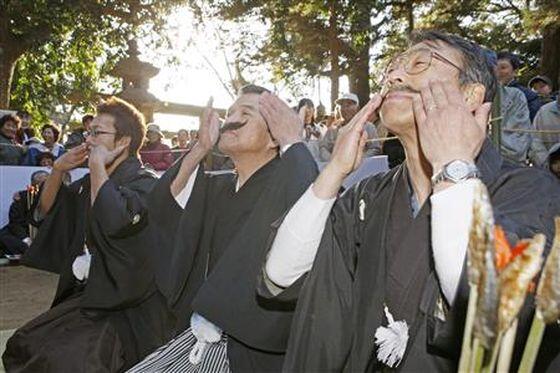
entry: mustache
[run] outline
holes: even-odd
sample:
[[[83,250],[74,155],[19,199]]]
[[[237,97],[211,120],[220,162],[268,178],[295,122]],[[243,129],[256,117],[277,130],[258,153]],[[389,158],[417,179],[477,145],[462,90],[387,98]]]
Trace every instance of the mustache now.
[[[227,131],[234,130],[241,128],[246,125],[248,121],[247,120],[243,122],[230,122],[223,125],[224,126],[220,128],[220,133],[223,133]]]
[[[387,88],[385,92],[384,97],[393,92],[402,92],[414,94],[420,94],[420,91],[414,89],[407,85],[397,85],[399,86],[394,86]]]

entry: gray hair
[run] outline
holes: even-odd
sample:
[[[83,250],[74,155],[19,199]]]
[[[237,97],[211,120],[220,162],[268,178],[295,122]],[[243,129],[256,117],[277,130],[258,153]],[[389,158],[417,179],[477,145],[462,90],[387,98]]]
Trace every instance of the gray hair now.
[[[460,73],[459,80],[461,84],[479,83],[485,86],[485,102],[492,102],[497,89],[497,80],[492,67],[488,62],[485,51],[482,47],[475,43],[455,35],[435,30],[416,30],[409,36],[409,44],[412,46],[424,41],[440,41],[459,51],[462,55],[463,69]]]

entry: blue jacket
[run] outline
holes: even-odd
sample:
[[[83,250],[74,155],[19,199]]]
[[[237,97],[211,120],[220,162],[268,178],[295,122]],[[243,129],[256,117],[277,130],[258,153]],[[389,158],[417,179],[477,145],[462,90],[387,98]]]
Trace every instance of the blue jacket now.
[[[520,89],[526,97],[529,110],[530,114],[530,118],[531,122],[532,122],[536,114],[539,109],[543,104],[537,93],[526,87],[516,80],[512,80],[507,86],[510,87],[514,87]]]

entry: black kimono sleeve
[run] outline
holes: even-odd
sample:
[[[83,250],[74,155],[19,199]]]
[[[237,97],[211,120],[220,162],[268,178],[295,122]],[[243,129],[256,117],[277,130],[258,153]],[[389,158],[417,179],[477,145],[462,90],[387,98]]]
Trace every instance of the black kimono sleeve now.
[[[153,290],[153,267],[149,257],[150,250],[156,250],[156,244],[150,227],[146,204],[146,197],[156,181],[152,177],[144,176],[125,184],[119,185],[111,180],[106,181],[100,189],[91,211],[87,241],[88,246],[92,252],[92,260],[83,302],[84,308],[101,309],[120,309],[136,305],[146,298]]]
[[[352,298],[352,288],[354,268],[354,234],[355,220],[354,207],[356,203],[356,195],[352,189],[336,202],[326,225],[312,270],[305,277],[300,279],[278,297],[286,300],[286,297],[293,297],[298,299],[295,315],[293,320],[287,354],[284,365],[284,370],[302,372],[311,367],[319,371],[342,371],[351,348],[352,332],[351,322]],[[296,288],[303,284],[301,291]]]
[[[68,258],[77,256],[83,248],[84,232],[84,214],[82,209],[86,207],[87,200],[81,194],[88,183],[88,175],[67,187],[62,185],[59,190],[54,204],[41,223],[40,228],[30,247],[25,253],[22,261],[24,265],[34,268],[60,274],[67,269],[65,267],[68,263]]]
[[[514,243],[523,238],[531,238],[537,233],[546,234],[547,240],[545,255],[549,252],[554,234],[554,216],[560,216],[560,184],[551,177],[544,177],[538,170],[530,171],[526,168],[517,170],[514,174],[508,173],[489,188],[494,215],[495,223],[503,228],[509,241]],[[447,320],[443,321],[434,316],[433,310],[428,317],[428,343],[432,348],[449,357],[457,358],[460,351],[469,293],[467,266],[465,261],[455,300],[446,316]],[[534,311],[534,294],[529,294],[519,315],[519,321],[512,366],[514,367],[519,363],[524,345],[528,334]],[[536,371],[543,371],[560,352],[560,346],[557,342],[560,338],[560,326],[552,325],[547,328],[537,363]]]

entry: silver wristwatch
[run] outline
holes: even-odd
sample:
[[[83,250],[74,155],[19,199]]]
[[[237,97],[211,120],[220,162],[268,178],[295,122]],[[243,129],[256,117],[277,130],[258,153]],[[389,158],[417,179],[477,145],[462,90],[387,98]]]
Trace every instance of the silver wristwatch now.
[[[453,160],[445,165],[441,170],[432,176],[431,181],[433,187],[441,182],[446,181],[457,183],[465,180],[479,177],[479,171],[474,163],[463,160]]]

